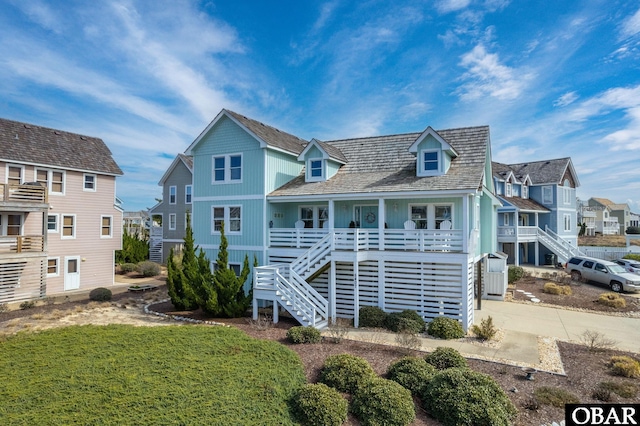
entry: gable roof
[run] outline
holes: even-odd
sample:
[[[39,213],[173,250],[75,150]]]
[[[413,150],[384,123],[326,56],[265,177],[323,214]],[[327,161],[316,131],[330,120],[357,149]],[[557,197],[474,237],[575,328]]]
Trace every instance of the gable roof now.
[[[5,119],[0,119],[0,161],[20,163],[71,170],[84,171],[112,175],[122,175],[123,173],[113,158],[111,152],[102,139]]]
[[[526,199],[519,197],[509,197],[498,195],[497,197],[505,203],[514,206],[519,210],[524,211],[551,212],[549,211],[551,210],[531,199]]]
[[[505,165],[507,164],[493,163],[494,171],[494,176],[498,168],[502,171],[497,177],[501,177],[505,167],[511,170],[518,180],[523,180],[528,175],[533,185],[550,184],[555,184],[562,185],[565,174],[568,168],[576,182],[576,186],[579,186],[579,182],[571,161],[570,157],[556,159],[530,162]]]
[[[346,165],[347,160],[342,153],[339,148],[327,143],[318,140],[314,138],[309,142],[303,150],[298,157],[298,160],[302,161],[305,155],[312,146],[315,146],[327,156],[325,157]]]
[[[208,133],[213,127],[218,122],[224,117],[228,117],[260,142],[261,147],[268,147],[280,150],[297,155],[300,154],[308,142],[293,135],[282,131],[278,129],[224,108],[209,124],[185,151],[185,154],[190,155],[192,151]]]
[[[604,206],[611,206],[615,204],[611,201],[611,200],[603,198],[598,198],[592,197],[591,200],[593,200],[598,203]]]
[[[185,155],[180,153],[176,157],[163,175],[161,179],[158,184],[159,186],[163,186],[165,182],[168,178],[177,165],[178,164],[183,163],[188,170],[193,174],[193,157]]]
[[[333,177],[323,182],[305,182],[304,169],[299,176],[269,194],[270,197],[312,195],[395,192],[456,190],[475,191],[482,187],[486,156],[490,141],[488,126],[441,130],[437,132],[459,155],[451,161],[449,171],[443,175],[421,177],[416,175],[416,158],[408,149],[424,132],[330,141],[324,143],[339,149],[345,157],[347,161]]]

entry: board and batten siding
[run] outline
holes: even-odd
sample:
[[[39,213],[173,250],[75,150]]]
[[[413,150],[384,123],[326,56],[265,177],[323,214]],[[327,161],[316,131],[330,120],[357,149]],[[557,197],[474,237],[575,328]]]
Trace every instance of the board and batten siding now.
[[[67,171],[65,179],[65,195],[49,195],[50,208],[49,214],[58,214],[59,228],[57,233],[48,232],[48,258],[59,258],[59,275],[47,277],[47,296],[64,292],[64,258],[70,256],[77,256],[81,257],[80,268],[80,289],[88,289],[111,286],[114,282],[114,251],[122,247],[122,212],[114,207],[115,193],[115,176],[97,175],[96,192],[83,190],[84,174],[80,172]],[[62,239],[62,215],[75,215],[75,227],[76,237],[72,239]],[[101,216],[110,216],[112,220],[111,238],[101,238]]]
[[[182,161],[178,162],[166,180],[163,186],[163,203],[153,211],[153,214],[163,214],[163,239],[183,239],[185,235],[186,223],[186,211],[192,209],[191,204],[185,204],[185,198],[186,186],[192,184],[192,175],[190,170],[186,167]],[[170,198],[169,193],[171,185],[176,187],[176,204],[170,204]],[[172,231],[169,227],[169,214],[176,214],[176,229]]]

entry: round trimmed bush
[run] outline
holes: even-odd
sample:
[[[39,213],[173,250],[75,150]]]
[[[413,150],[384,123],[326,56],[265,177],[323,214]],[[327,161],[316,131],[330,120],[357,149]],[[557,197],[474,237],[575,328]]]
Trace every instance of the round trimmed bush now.
[[[322,339],[321,334],[319,330],[311,326],[294,326],[289,329],[286,334],[287,339],[291,342],[295,344],[310,343],[320,343]]]
[[[384,327],[385,320],[388,314],[378,307],[372,306],[364,306],[359,309],[359,327],[363,327],[380,328]]]
[[[434,351],[424,356],[424,358],[427,363],[433,366],[438,370],[443,370],[451,368],[467,368],[468,364],[466,360],[456,349],[448,347],[437,347]]]
[[[421,397],[425,409],[445,426],[469,425],[480,426],[491,426],[510,425],[518,412],[506,394],[490,376],[467,369],[453,368],[436,373],[428,384],[424,387]]]
[[[120,265],[120,269],[121,273],[125,274],[136,271],[137,269],[137,265],[133,263],[124,263]]]
[[[370,365],[365,359],[349,354],[339,354],[330,356],[326,358],[323,368],[320,374],[319,381],[338,390],[338,391],[353,394],[359,384],[375,376],[375,372]]]
[[[415,412],[414,403],[410,391],[394,381],[376,377],[367,381],[360,386],[354,394],[352,402],[352,410],[354,414],[360,420],[362,425],[375,425],[402,426],[410,424],[415,418]]]
[[[395,312],[387,315],[384,323],[384,327],[392,331],[397,332],[405,331],[413,333],[421,333],[425,331],[425,323],[422,317],[416,312],[412,310],[404,310],[400,312]]]
[[[398,383],[410,391],[414,395],[419,395],[420,391],[428,382],[437,371],[434,366],[426,362],[423,358],[408,356],[396,361],[390,365],[387,374],[389,379]]]
[[[508,267],[508,283],[510,284],[517,281],[523,277],[525,273],[524,269],[521,267],[512,265]]]
[[[161,272],[160,266],[156,263],[149,261],[143,261],[138,264],[136,270],[145,277],[151,277],[159,275]]]
[[[89,293],[89,299],[93,301],[110,301],[112,298],[112,294],[111,290],[103,287],[99,287],[94,289]]]
[[[348,412],[348,402],[337,390],[319,382],[318,384],[307,384],[302,387],[294,397],[292,402],[294,414],[302,424],[313,426],[337,426],[341,425],[346,421]]]
[[[626,307],[626,302],[624,298],[617,293],[607,292],[608,293],[603,293],[598,296],[597,302],[606,306],[616,308],[622,308]]]
[[[427,333],[432,336],[443,339],[456,339],[464,337],[465,333],[461,323],[457,319],[441,316],[435,318],[427,324]]]

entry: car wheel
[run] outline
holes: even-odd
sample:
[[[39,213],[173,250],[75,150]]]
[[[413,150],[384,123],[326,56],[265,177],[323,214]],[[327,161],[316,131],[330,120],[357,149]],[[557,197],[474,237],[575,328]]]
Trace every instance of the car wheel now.
[[[572,271],[571,274],[571,279],[574,281],[581,281],[581,273],[578,271]]]
[[[622,292],[623,288],[622,284],[621,283],[616,281],[612,281],[610,285],[612,291],[617,292]]]

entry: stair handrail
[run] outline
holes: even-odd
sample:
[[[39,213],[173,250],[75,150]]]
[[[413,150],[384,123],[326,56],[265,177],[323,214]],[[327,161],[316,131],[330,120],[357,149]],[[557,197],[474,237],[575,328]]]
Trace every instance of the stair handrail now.
[[[561,255],[567,258],[567,261],[571,257],[575,255],[581,255],[582,253],[580,249],[569,242],[547,227],[545,231],[540,228],[537,229],[540,241],[544,243],[546,241],[549,245],[553,245],[556,247],[549,247],[550,249],[554,249],[561,253],[555,253]]]
[[[277,291],[286,296],[285,300],[291,303],[293,311],[302,311],[307,319],[314,327],[316,324],[316,313],[324,320],[328,320],[328,301],[314,289],[305,282],[295,271],[289,270],[290,276],[289,281],[281,274],[279,269],[274,270],[275,276],[274,285]]]
[[[334,232],[329,232],[323,238],[308,249],[291,263],[290,270],[296,271],[300,276],[302,271],[310,271],[311,267],[319,260],[329,255],[331,251],[334,236]]]

